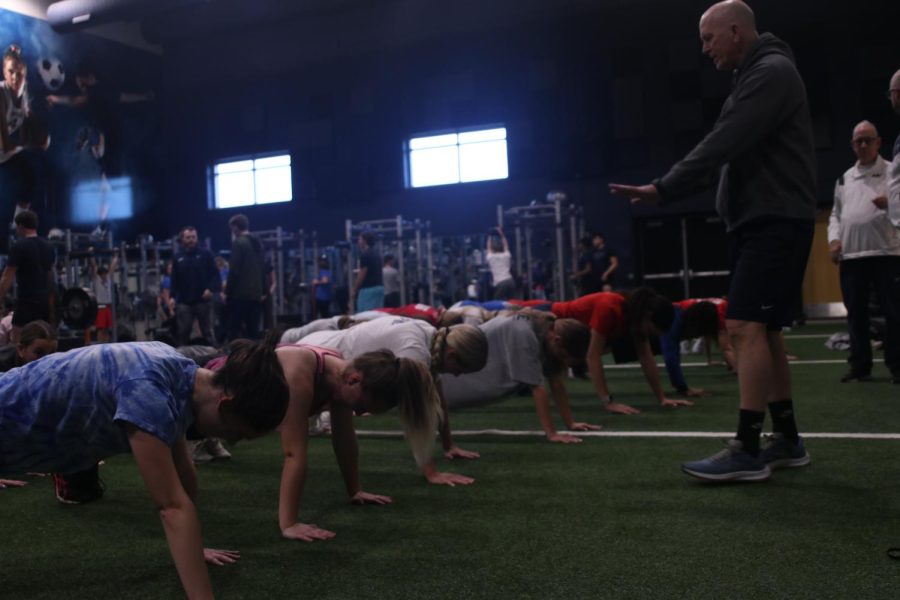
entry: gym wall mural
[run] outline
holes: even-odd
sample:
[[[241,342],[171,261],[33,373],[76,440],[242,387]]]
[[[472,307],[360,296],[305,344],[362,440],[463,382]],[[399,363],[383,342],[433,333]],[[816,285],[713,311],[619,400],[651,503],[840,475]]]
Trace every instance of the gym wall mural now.
[[[42,232],[52,227],[104,228],[150,210],[161,188],[161,155],[163,143],[157,139],[160,126],[155,92],[158,88],[160,59],[156,55],[87,34],[56,34],[46,22],[0,9],[0,52],[3,56],[3,78],[0,89],[0,224],[10,223],[16,211],[29,206],[40,216]]]

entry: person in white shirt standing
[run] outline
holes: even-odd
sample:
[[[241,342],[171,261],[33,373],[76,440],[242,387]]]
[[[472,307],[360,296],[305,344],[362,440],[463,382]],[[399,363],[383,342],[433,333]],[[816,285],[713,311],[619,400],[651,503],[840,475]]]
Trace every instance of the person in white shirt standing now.
[[[486,248],[486,260],[491,271],[494,289],[493,300],[508,300],[516,296],[515,282],[511,273],[511,255],[508,242],[501,228],[495,227],[489,233]]]
[[[894,383],[900,383],[900,292],[897,282],[900,277],[900,236],[888,217],[888,163],[879,154],[881,140],[874,125],[866,120],[854,127],[851,144],[858,161],[836,182],[834,202],[828,229],[829,252],[834,263],[839,265],[841,289],[846,308],[850,338],[849,371],[841,378],[841,382],[870,380],[873,362],[869,328],[869,306],[870,288],[874,288],[886,321],[886,333],[884,343],[884,358]]]

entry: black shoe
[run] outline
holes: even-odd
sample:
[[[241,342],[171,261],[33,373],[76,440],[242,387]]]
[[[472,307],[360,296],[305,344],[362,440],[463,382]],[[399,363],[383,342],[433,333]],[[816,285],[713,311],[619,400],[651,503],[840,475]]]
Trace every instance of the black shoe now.
[[[857,373],[851,370],[845,374],[840,378],[840,382],[843,383],[854,381],[863,382],[871,380],[871,374],[867,373]]]
[[[891,373],[891,380],[893,384],[900,384],[900,371],[896,371]]]
[[[99,500],[104,494],[106,486],[100,478],[98,465],[94,465],[91,469],[66,475],[55,473],[53,475],[56,497],[58,501],[64,504],[79,504]]]

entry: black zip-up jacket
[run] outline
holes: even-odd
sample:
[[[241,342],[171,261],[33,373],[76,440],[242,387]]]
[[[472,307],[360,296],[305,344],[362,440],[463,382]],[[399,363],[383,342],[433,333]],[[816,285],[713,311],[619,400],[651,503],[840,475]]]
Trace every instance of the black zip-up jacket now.
[[[712,130],[683,160],[674,165],[666,175],[654,182],[659,191],[661,204],[695,193],[712,184],[716,170],[721,169],[716,202],[717,211],[730,231],[752,221],[766,219],[790,219],[811,220],[815,218],[815,150],[805,87],[795,66],[793,55],[788,45],[769,33],[763,33],[756,41],[741,64],[734,72],[733,87]]]
[[[203,301],[202,294],[207,288],[212,292],[220,291],[220,278],[212,254],[204,248],[194,248],[193,251],[181,251],[174,260],[171,278],[171,292],[177,303],[192,305]]]

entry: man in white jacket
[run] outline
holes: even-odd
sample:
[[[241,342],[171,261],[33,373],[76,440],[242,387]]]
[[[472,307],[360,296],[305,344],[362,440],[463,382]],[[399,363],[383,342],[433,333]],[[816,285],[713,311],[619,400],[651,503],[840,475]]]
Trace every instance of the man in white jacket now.
[[[893,160],[890,169],[889,192],[889,215],[893,224],[900,228],[900,135],[898,135],[894,143],[892,156]],[[889,99],[896,114],[900,117],[900,69],[894,73],[890,81],[889,89],[887,93]]]
[[[850,337],[849,371],[841,378],[841,382],[870,380],[873,361],[869,329],[869,306],[870,290],[874,287],[881,308],[886,320],[886,333],[884,343],[884,358],[894,383],[900,383],[900,236],[888,216],[888,178],[890,164],[879,155],[881,140],[873,123],[863,121],[854,128],[851,143],[858,162],[840,177],[835,186],[834,205],[829,222],[828,237],[831,258],[840,267],[840,282],[847,314]]]

